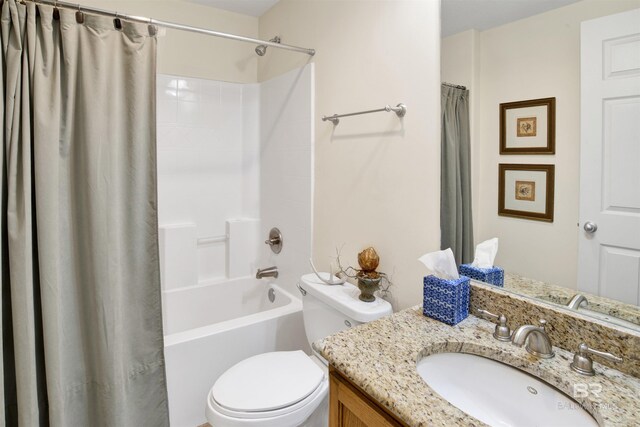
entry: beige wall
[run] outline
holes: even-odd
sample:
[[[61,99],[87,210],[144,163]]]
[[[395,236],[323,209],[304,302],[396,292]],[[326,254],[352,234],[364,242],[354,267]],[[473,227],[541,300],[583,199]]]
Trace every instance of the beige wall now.
[[[243,83],[256,82],[258,58],[254,51],[254,45],[240,42],[175,30],[166,30],[166,35],[159,37],[158,48],[158,72],[162,73]],[[179,0],[80,0],[82,5],[91,6],[141,16],[206,28],[255,38],[258,34],[258,18],[230,12]]]
[[[279,34],[284,42],[317,49],[315,64],[315,199],[313,245],[314,260],[319,268],[327,269],[338,248],[342,247],[342,263],[357,266],[356,253],[372,244],[381,256],[380,270],[394,274],[394,303],[396,309],[420,303],[422,298],[422,278],[425,272],[416,259],[425,252],[439,249],[440,106],[439,63],[439,1],[362,1],[282,0],[260,19],[260,34],[263,39]],[[306,63],[310,58],[300,54],[271,50],[259,63],[259,80],[265,80]],[[402,122],[391,112],[342,119],[337,127],[320,120],[321,116],[373,108],[402,102],[408,106],[408,113]]]
[[[577,249],[578,227],[580,123],[580,22],[640,6],[639,0],[585,0],[562,8],[479,33],[479,78],[476,90],[479,100],[476,111],[477,125],[474,139],[477,144],[474,167],[479,170],[477,241],[493,237],[500,237],[500,249],[496,263],[508,270],[530,277],[573,288],[577,285]],[[555,204],[555,218],[553,224],[497,216],[498,163],[550,163],[556,165]],[[556,97],[556,156],[499,156],[499,103],[538,98]],[[461,53],[445,47],[453,44],[455,35],[443,40],[443,57]],[[451,58],[442,61],[446,63],[457,59]]]

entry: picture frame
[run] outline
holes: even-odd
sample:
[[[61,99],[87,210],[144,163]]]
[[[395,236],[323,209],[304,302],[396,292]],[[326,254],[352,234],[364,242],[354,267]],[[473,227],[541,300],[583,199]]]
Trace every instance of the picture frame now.
[[[504,103],[500,103],[500,155],[555,154],[555,97]]]
[[[499,164],[498,215],[539,221],[553,222],[554,218],[555,165],[551,164]]]

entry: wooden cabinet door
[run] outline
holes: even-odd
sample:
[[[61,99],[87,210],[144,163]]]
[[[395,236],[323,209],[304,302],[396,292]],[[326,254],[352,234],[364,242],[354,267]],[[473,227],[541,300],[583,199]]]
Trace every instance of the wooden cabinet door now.
[[[332,370],[330,374],[330,420],[329,427],[396,427],[404,425],[388,414],[367,396],[358,390],[338,373]]]

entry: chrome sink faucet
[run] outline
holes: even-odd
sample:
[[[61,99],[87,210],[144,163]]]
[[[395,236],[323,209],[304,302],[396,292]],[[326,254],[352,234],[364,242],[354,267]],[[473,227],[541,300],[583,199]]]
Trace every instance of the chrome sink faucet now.
[[[273,266],[266,268],[262,269],[258,269],[256,273],[256,279],[266,278],[268,277],[277,278],[278,276],[278,271],[277,266]]]
[[[545,330],[546,320],[540,318],[540,326],[528,325],[520,326],[513,334],[512,343],[517,346],[521,347],[526,343],[525,349],[531,354],[537,357],[546,359],[554,357],[555,354],[552,348],[552,345],[548,336]]]
[[[576,294],[567,305],[567,307],[571,309],[578,310],[581,306],[582,305],[587,306],[588,304],[588,300],[581,294]]]

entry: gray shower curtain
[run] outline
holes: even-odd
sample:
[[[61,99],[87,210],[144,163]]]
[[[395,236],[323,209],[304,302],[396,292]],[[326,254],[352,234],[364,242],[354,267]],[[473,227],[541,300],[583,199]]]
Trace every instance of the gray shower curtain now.
[[[0,426],[168,426],[158,259],[155,139],[155,69],[156,41],[147,26],[123,22],[123,29],[116,30],[112,19],[84,14],[84,23],[79,23],[73,10],[60,9],[59,18],[51,7],[6,0],[2,2],[0,34],[2,45],[2,128],[1,224],[2,296],[0,318],[2,341],[0,371]]]
[[[441,144],[441,206],[440,210],[441,232],[441,249],[451,248],[458,264],[472,262],[474,257],[472,211],[471,184],[469,105],[469,90],[442,84],[441,90],[441,109],[442,121]]]

